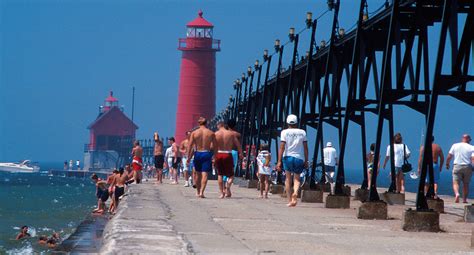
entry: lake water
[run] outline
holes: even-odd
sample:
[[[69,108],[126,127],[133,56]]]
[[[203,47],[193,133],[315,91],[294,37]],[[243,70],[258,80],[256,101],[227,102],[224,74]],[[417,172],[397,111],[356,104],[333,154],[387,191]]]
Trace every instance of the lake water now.
[[[37,244],[38,236],[43,235],[49,236],[54,232],[59,232],[63,239],[68,237],[96,204],[95,195],[95,187],[89,179],[83,179],[67,177],[55,177],[44,174],[18,174],[0,173],[0,254],[8,253],[13,254],[30,254],[34,252],[45,253],[47,249]],[[22,225],[28,225],[31,238],[18,241],[14,240]],[[53,168],[58,169],[62,167],[61,163],[41,164],[41,169],[45,170]]]

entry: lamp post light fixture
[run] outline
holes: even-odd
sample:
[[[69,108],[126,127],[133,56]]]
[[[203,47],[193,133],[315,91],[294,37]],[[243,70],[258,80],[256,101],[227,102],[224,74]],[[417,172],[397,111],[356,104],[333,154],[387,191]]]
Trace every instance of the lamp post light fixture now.
[[[267,61],[269,57],[268,55],[268,51],[266,48],[263,53],[263,57],[264,61]]]
[[[365,1],[364,6],[365,9],[363,15],[363,21],[367,21],[369,17],[368,10],[368,6],[367,1]]]
[[[322,48],[326,47],[326,41],[325,40],[321,40],[320,45],[321,49]]]
[[[247,70],[247,74],[249,77],[252,73],[252,67],[250,66],[248,66]]]
[[[306,51],[305,58],[308,59],[310,54],[309,51]]]
[[[344,37],[345,33],[345,29],[344,28],[340,28],[339,31],[339,36],[340,38]]]
[[[280,42],[280,41],[281,40],[277,39],[276,38],[274,47],[276,52],[279,52],[281,47]]]
[[[241,79],[242,83],[246,81],[247,80],[246,77],[245,73],[242,73]]]
[[[309,28],[311,27],[312,23],[312,12],[307,12],[306,19],[306,27]]]
[[[259,70],[260,66],[259,64],[259,60],[257,59],[255,62],[254,66],[255,70]]]
[[[291,27],[289,30],[289,38],[291,42],[293,42],[295,38],[295,28]]]
[[[327,2],[328,8],[331,12],[334,8],[335,4],[334,0],[328,0]]]

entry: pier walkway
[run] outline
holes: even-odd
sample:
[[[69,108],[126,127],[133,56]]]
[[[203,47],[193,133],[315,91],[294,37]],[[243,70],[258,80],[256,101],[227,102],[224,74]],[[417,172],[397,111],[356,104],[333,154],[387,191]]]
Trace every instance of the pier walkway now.
[[[414,206],[415,195],[411,193],[406,195],[407,201],[405,206],[395,205],[388,207],[389,220],[360,220],[356,218],[356,209],[361,203],[357,201],[351,201],[351,209],[326,209],[322,203],[300,203],[294,208],[285,207],[287,201],[279,195],[271,195],[268,200],[259,199],[257,190],[234,186],[232,199],[218,199],[217,181],[210,181],[206,193],[207,199],[197,199],[193,188],[186,188],[181,185],[156,185],[153,180],[143,184],[131,186],[130,191],[123,201],[117,214],[108,223],[104,231],[102,253],[109,253],[224,254],[390,254],[466,254],[474,252],[470,247],[472,225],[462,221],[464,204],[453,204],[452,197],[442,197],[445,201],[445,213],[440,215],[440,225],[443,231],[438,233],[426,233],[406,232],[401,229],[401,221],[403,209]]]

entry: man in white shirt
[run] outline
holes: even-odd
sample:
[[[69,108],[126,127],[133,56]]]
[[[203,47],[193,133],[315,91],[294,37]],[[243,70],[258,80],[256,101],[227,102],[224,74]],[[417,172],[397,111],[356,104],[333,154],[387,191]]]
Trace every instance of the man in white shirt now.
[[[285,170],[286,177],[285,186],[286,191],[289,202],[286,206],[292,207],[296,206],[298,190],[300,186],[300,175],[304,169],[308,167],[308,150],[306,133],[304,130],[297,128],[297,116],[292,114],[287,117],[287,123],[289,127],[281,132],[280,141],[281,139],[280,149],[278,155],[277,171]],[[293,190],[293,194],[291,194],[291,180],[293,175],[293,182],[294,180]]]
[[[467,203],[467,199],[469,191],[469,185],[472,174],[472,163],[474,160],[474,147],[468,143],[471,143],[471,138],[468,134],[464,134],[460,143],[456,143],[452,145],[446,160],[446,168],[449,169],[450,167],[450,161],[454,156],[453,179],[453,188],[455,195],[455,202],[458,203],[460,195],[459,192],[459,183],[462,182],[463,186],[463,203]]]
[[[394,137],[394,159],[396,179],[396,193],[405,193],[405,183],[404,174],[402,168],[404,161],[410,157],[411,153],[407,145],[403,143],[403,139],[400,133],[396,133]],[[386,156],[383,165],[383,169],[385,169],[387,163],[390,158],[390,145],[387,146]]]
[[[331,142],[327,142],[326,146],[323,150],[323,154],[325,169],[327,181],[330,183],[331,187],[331,193],[335,192],[334,191],[334,184],[335,168],[337,164],[338,166],[338,161],[336,149],[333,147]]]

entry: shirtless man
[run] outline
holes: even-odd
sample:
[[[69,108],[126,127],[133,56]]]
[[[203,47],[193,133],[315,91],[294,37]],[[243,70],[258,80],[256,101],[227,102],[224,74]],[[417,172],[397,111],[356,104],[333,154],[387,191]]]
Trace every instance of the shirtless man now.
[[[241,144],[241,134],[235,130],[236,122],[234,119],[229,119],[227,122],[228,129],[233,132],[236,137]],[[234,168],[234,172],[237,171],[237,167],[239,159],[238,154],[237,148],[232,148],[233,164]]]
[[[143,168],[143,162],[142,160],[143,150],[138,141],[135,141],[134,143],[134,147],[132,150],[133,159],[132,164],[132,168],[134,172],[134,176],[133,178],[135,182],[137,184],[141,182],[141,172]]]
[[[179,150],[182,156],[182,163],[185,181],[184,187],[188,187],[190,186],[189,179],[189,172],[192,172],[192,165],[191,161],[192,159],[187,157],[187,150],[189,142],[189,138],[191,133],[192,132],[188,131],[186,133],[186,139],[182,141],[179,147]],[[188,161],[190,161],[189,168],[188,165]]]
[[[201,198],[205,198],[204,193],[207,183],[208,175],[212,170],[212,161],[214,156],[217,152],[217,143],[215,134],[210,130],[206,127],[207,121],[203,116],[198,119],[199,128],[192,132],[190,136],[188,148],[187,152],[188,158],[191,158],[193,150],[192,151],[193,146],[196,146],[194,154],[194,167],[196,171],[197,176],[196,181],[197,196]],[[189,167],[189,161],[188,164]]]
[[[115,187],[114,191],[115,207],[112,213],[115,213],[118,207],[120,197],[124,195],[125,189],[125,183],[126,183],[128,179],[128,175],[124,172],[124,168],[120,168],[118,172],[119,173],[115,175],[111,186]]]
[[[441,148],[438,144],[434,143],[434,136],[432,136],[432,157],[433,163],[434,185],[434,199],[438,198],[437,194],[439,178],[440,178],[440,172],[441,172],[444,161],[444,156],[443,152]],[[422,146],[420,150],[420,152],[418,162],[418,172],[420,175],[421,171],[422,163],[422,158],[424,151],[424,147]],[[425,195],[428,191],[429,185],[429,180],[430,180],[428,171],[427,171],[425,183]]]
[[[164,161],[163,148],[163,142],[161,141],[157,132],[155,132],[154,137],[155,144],[154,147],[154,164],[157,174],[157,183],[162,183]]]
[[[231,197],[231,191],[230,189],[233,181],[234,171],[234,166],[232,152],[232,148],[237,148],[238,154],[242,159],[242,151],[240,143],[237,137],[233,131],[226,129],[223,122],[220,122],[217,124],[218,130],[215,134],[216,139],[217,143],[217,147],[218,151],[215,157],[215,166],[217,170],[220,195],[220,198]],[[223,176],[228,176],[227,183],[225,190],[226,191],[224,194]]]
[[[28,232],[28,226],[22,226],[20,230],[20,233],[17,235],[16,240],[19,240],[23,238],[27,238],[31,236]]]
[[[175,139],[176,138],[172,137],[168,139],[169,144],[171,145],[171,149],[172,163],[170,167],[170,173],[173,179],[174,180],[170,183],[174,185],[177,184],[178,184],[178,178],[179,172],[178,174],[179,165],[181,162],[181,154],[177,144],[176,145]]]

